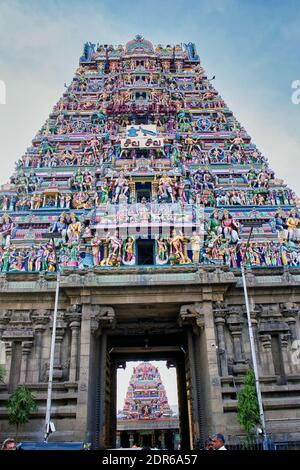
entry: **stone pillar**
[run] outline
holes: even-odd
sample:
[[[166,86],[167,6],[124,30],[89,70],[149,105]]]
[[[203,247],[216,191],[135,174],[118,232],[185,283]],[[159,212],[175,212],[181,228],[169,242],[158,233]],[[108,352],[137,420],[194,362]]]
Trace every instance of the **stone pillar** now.
[[[28,362],[28,357],[31,351],[32,345],[32,341],[22,341],[22,358],[20,376],[20,381],[19,379],[20,384],[22,384],[26,383],[27,374]]]
[[[119,430],[116,435],[116,448],[120,448],[121,446],[121,438]]]
[[[217,331],[218,345],[218,353],[219,357],[220,367],[221,376],[228,376],[228,368],[226,350],[224,330],[225,320],[225,313],[220,310],[216,310],[214,313],[215,319],[215,323]]]
[[[77,380],[78,352],[78,345],[80,326],[80,322],[78,321],[73,320],[70,324],[71,332],[71,344],[70,359],[69,380],[70,382],[74,382]]]
[[[283,366],[285,375],[291,374],[293,371],[290,356],[288,351],[289,341],[289,335],[287,334],[282,334],[280,338],[281,351],[282,351]]]
[[[39,323],[34,327],[35,333],[35,365],[33,373],[33,382],[36,383],[40,382],[41,378],[41,366],[42,358],[43,338],[43,334],[46,327],[45,324]]]
[[[289,302],[280,305],[280,310],[282,314],[285,319],[285,321],[288,325],[289,326],[291,335],[290,336],[291,342],[298,339],[297,337],[296,322],[297,316],[298,318],[299,309],[297,305],[293,303]]]
[[[187,399],[187,383],[186,376],[185,363],[184,356],[176,361],[177,377],[178,398],[179,410],[179,426],[181,438],[181,450],[185,451],[190,449],[189,434],[190,427],[189,426],[189,409]]]
[[[290,334],[291,332],[290,338],[292,342],[295,340],[297,340],[296,321],[296,315],[290,315],[285,320],[288,325],[290,329]]]
[[[93,349],[92,334],[92,324],[90,298],[89,293],[84,293],[81,298],[82,310],[82,316],[80,334],[80,360],[78,382],[78,392],[76,418],[77,438],[78,440],[83,441],[87,440],[93,444],[94,444],[95,435],[89,425],[89,410],[91,406],[89,399],[91,375],[91,367],[93,361],[97,360]],[[95,409],[96,397],[94,397],[94,415],[95,413]]]
[[[57,323],[56,334],[55,348],[54,357],[54,361],[53,376],[54,380],[61,380],[63,376],[62,366],[61,359],[61,352],[62,344],[65,332],[65,322],[62,320],[58,319]]]
[[[161,443],[162,449],[165,449],[165,431],[162,431],[161,434]]]
[[[242,322],[240,316],[235,312],[228,315],[227,320],[233,343],[234,358],[233,373],[238,375],[242,375],[247,371],[247,367],[242,347]]]
[[[274,376],[275,374],[274,364],[273,359],[271,345],[271,335],[263,334],[264,335],[260,335],[260,339],[262,346],[262,358],[263,374],[265,375],[269,375]]]
[[[203,426],[200,432],[201,444],[207,436],[219,430],[219,432],[225,432],[225,420],[223,408],[221,385],[218,367],[216,344],[217,340],[215,332],[212,303],[212,288],[208,286],[203,288],[203,300],[200,305],[200,311],[204,318],[203,327],[197,340],[197,353],[199,366],[201,377],[201,398],[203,414]]]
[[[4,381],[8,386],[10,379],[11,362],[12,358],[12,341],[8,341],[6,342],[5,343],[6,362],[5,370],[6,368],[6,373],[4,379]]]
[[[253,309],[250,313],[252,325],[253,336],[254,340],[255,350],[257,361],[259,375],[262,375],[262,363],[261,354],[259,346],[258,335],[258,325],[257,312]],[[249,335],[248,325],[248,323],[247,325],[247,329],[248,339],[250,343]],[[251,357],[251,362],[252,360],[252,355]]]
[[[106,429],[107,417],[106,413],[110,411],[106,405],[106,383],[107,373],[106,369],[107,353],[107,337],[106,333],[101,333],[100,358],[100,374],[99,387],[100,397],[98,397],[99,401],[99,443],[100,449],[105,449],[107,443],[106,441],[109,430]]]
[[[231,329],[231,334],[233,339],[234,353],[235,361],[237,362],[241,362],[243,358],[242,359],[241,340],[241,329],[239,325],[233,325],[235,326],[231,326],[230,331]]]

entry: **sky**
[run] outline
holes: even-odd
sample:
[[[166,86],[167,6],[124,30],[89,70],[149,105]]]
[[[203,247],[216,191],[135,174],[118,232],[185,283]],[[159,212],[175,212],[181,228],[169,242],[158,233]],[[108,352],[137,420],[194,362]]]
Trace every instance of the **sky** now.
[[[113,0],[0,0],[0,93],[4,83],[6,88],[6,104],[0,104],[0,184],[6,182],[14,169],[14,162],[21,156],[63,92],[65,83],[70,83],[82,52],[83,44],[87,41],[111,44],[125,43],[137,34],[141,34],[155,44],[174,44],[191,41],[195,43],[202,63],[209,76],[216,76],[214,85],[237,118],[247,130],[260,150],[268,157],[277,177],[283,178],[290,187],[299,195],[298,171],[299,149],[300,105],[292,102],[292,83],[300,78],[299,63],[300,19],[300,0],[258,0],[153,0],[149,1]]]
[[[172,368],[168,369],[165,361],[151,361],[151,364],[158,368],[161,376],[162,382],[165,387],[167,398],[170,406],[178,406],[177,383],[176,373],[176,369]],[[126,362],[126,369],[118,369],[117,374],[117,410],[122,410],[129,383],[131,377],[133,372],[133,368],[137,366],[141,362]]]

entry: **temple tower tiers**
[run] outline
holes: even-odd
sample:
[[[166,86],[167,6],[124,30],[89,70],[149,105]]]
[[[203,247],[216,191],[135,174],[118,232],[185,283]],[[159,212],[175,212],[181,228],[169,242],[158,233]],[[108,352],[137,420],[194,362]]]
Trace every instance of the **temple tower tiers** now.
[[[134,266],[142,264],[165,265],[200,263],[238,268],[243,257],[249,227],[243,222],[255,219],[262,223],[255,229],[244,262],[249,266],[300,266],[298,198],[274,173],[259,150],[213,86],[213,79],[208,79],[192,43],[173,46],[154,45],[140,36],[122,46],[104,46],[87,43],[72,81],[25,153],[16,163],[16,169],[9,182],[0,188],[1,234],[0,268],[2,272],[26,272],[55,271],[59,262],[60,267],[84,269],[93,267]],[[61,238],[56,240],[57,256],[49,240],[42,236],[51,230],[60,233]]]

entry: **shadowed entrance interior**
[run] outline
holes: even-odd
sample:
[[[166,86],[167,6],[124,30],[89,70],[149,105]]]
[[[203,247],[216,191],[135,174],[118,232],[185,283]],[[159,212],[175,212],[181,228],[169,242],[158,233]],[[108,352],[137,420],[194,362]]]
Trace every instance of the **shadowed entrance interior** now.
[[[102,448],[111,448],[120,447],[122,437],[123,445],[133,442],[134,438],[140,438],[138,443],[148,447],[149,442],[153,445],[157,444],[161,438],[161,428],[152,429],[150,438],[147,429],[140,430],[132,429],[131,436],[126,434],[117,432],[117,375],[118,369],[126,367],[127,362],[142,362],[163,361],[168,368],[176,367],[176,380],[172,386],[177,386],[178,406],[178,436],[164,428],[164,447],[174,448],[176,438],[182,450],[189,450],[191,446],[190,426],[192,418],[191,413],[190,394],[188,390],[190,386],[188,353],[185,335],[172,334],[166,335],[151,335],[147,333],[139,335],[114,335],[108,336],[105,351],[103,347],[100,356],[100,362],[101,368],[98,381],[98,389],[96,413],[96,440]],[[135,437],[136,431],[144,432]]]

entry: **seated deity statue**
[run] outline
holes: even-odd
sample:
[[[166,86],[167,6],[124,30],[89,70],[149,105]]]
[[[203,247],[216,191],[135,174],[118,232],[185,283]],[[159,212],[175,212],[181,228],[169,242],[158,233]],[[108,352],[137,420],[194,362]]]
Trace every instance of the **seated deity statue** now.
[[[228,210],[224,209],[223,215],[221,223],[223,231],[223,234],[224,238],[229,240],[233,243],[237,242],[239,238],[238,234],[239,230],[239,223],[233,219],[231,215],[229,214]]]
[[[72,207],[75,209],[86,209],[90,207],[91,205],[90,201],[89,200],[89,194],[85,192],[81,191],[79,191],[73,195],[72,202]]]

